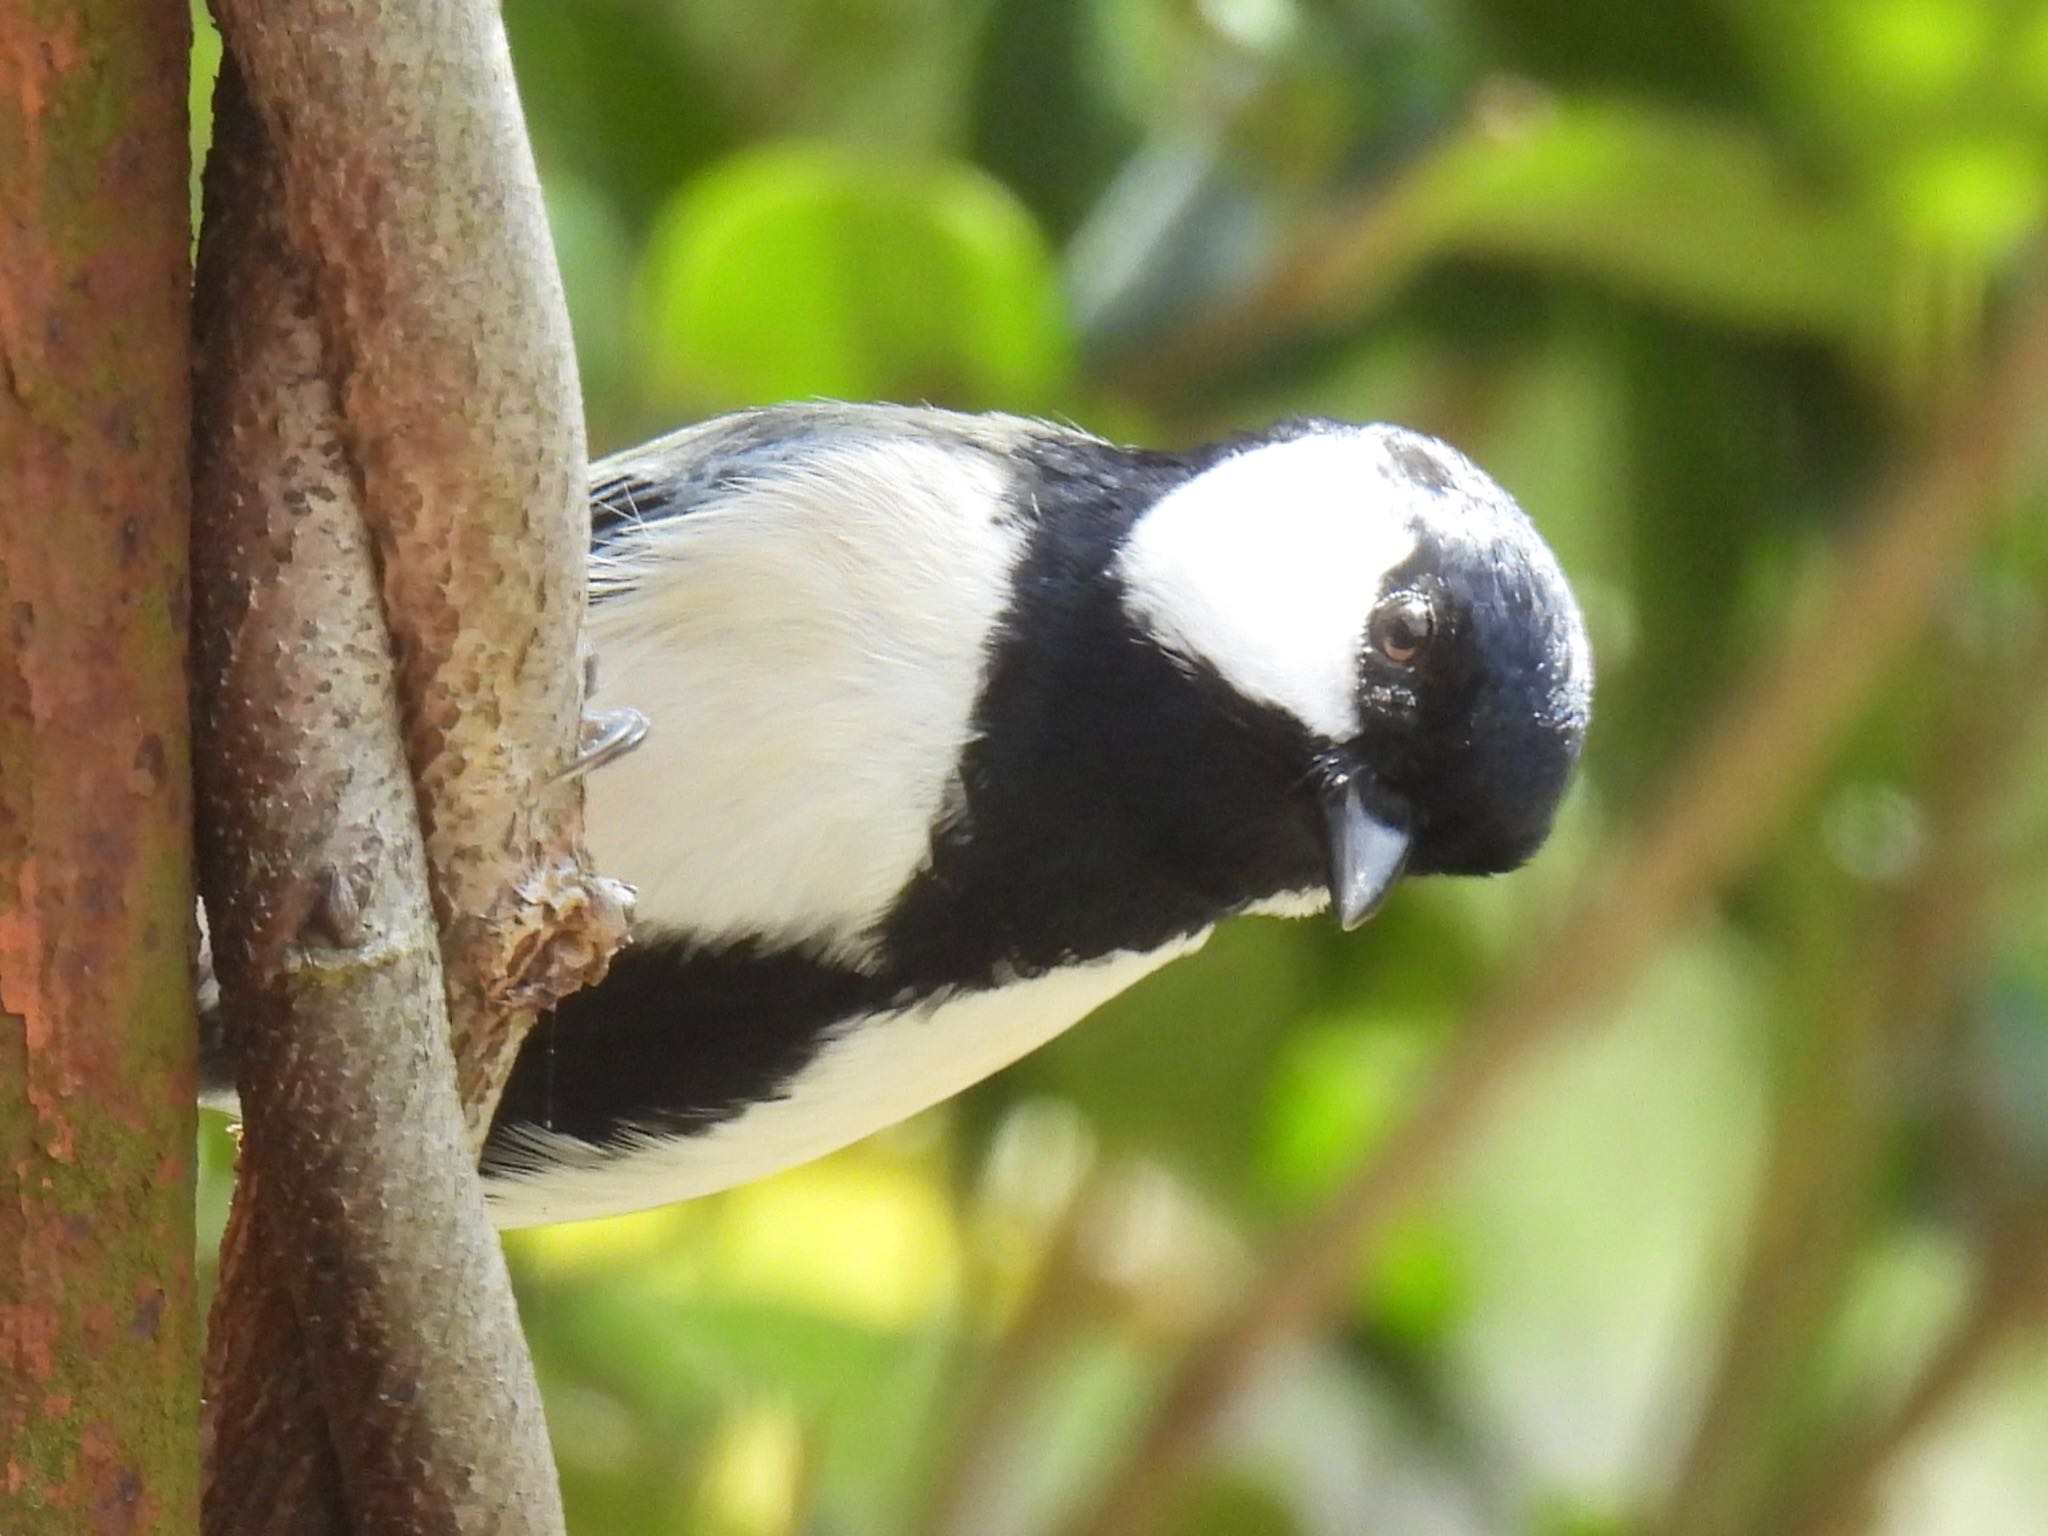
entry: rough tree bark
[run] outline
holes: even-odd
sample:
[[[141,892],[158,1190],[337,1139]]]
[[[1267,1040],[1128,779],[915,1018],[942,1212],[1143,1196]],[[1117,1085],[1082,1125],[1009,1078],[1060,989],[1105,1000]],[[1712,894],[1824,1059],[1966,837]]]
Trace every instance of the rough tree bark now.
[[[0,1532],[189,1531],[196,1525],[196,1337],[192,1282],[191,902],[184,664],[187,479],[187,8],[171,0],[8,0],[0,6],[0,682]]]
[[[381,562],[386,613],[397,648],[403,731],[420,799],[466,1106],[487,1118],[533,1012],[596,978],[624,930],[619,889],[585,875],[579,846],[581,789],[559,776],[576,750],[581,702],[579,657],[588,533],[584,436],[571,332],[497,6],[486,0],[216,0],[216,17],[282,168],[286,235],[311,278],[314,310],[340,400],[343,435]]]
[[[225,1252],[210,1377],[209,1530],[550,1531],[561,1521],[531,1374],[474,1176],[474,1154],[518,1040],[537,1009],[596,976],[624,928],[623,892],[582,869],[575,784],[586,514],[581,419],[567,324],[495,7],[477,3],[223,3],[218,11],[228,48],[202,258],[200,673],[204,871],[227,1012],[241,1039],[245,1178]],[[462,1082],[447,1056],[447,1017],[453,1021]]]
[[[498,1245],[483,1207],[448,1049],[442,967],[376,575],[305,278],[281,236],[276,168],[229,68],[218,98],[202,264],[195,571],[203,864],[223,996],[237,1027],[246,1118],[244,1179],[224,1266],[208,1398],[214,1405],[208,1524],[218,1530],[555,1531],[561,1522],[538,1402]],[[276,1368],[280,1340],[311,1350],[319,1412],[296,1372]],[[294,1306],[278,1305],[277,1270]]]

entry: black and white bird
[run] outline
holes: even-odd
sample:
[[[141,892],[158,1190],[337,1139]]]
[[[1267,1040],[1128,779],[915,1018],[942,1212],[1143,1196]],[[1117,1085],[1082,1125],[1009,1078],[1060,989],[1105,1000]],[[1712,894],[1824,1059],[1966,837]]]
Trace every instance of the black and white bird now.
[[[527,1040],[490,1137],[483,1168],[496,1220],[508,1227],[621,1213],[715,1191],[818,1157],[957,1092],[1046,1041],[1237,914],[1334,912],[1347,928],[1370,916],[1400,874],[1490,874],[1519,866],[1544,841],[1588,727],[1591,664],[1580,612],[1552,554],[1506,493],[1450,447],[1403,429],[1304,419],[1189,453],[1140,452],[1045,422],[910,408],[799,404],[749,412],[679,432],[597,466],[592,625],[602,701],[637,705],[654,723],[642,748],[589,780],[588,830],[598,867],[639,887],[638,934],[604,982],[565,1004]]]

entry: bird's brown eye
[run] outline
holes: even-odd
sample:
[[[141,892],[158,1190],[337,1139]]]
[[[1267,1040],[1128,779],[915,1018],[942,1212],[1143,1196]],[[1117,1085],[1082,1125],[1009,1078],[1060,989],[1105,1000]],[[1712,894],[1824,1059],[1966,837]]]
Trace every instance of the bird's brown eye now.
[[[1427,646],[1435,630],[1435,611],[1428,599],[1418,593],[1402,592],[1388,597],[1376,609],[1371,622],[1370,639],[1374,647],[1391,662],[1404,666],[1413,663]]]

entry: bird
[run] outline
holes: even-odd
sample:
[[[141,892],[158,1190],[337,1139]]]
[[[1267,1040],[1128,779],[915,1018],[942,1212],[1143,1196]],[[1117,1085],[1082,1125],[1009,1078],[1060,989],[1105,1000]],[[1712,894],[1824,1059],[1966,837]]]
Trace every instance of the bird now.
[[[586,829],[596,866],[638,888],[633,938],[602,981],[545,1014],[523,1043],[480,1160],[488,1207],[502,1228],[616,1215],[713,1193],[822,1156],[959,1092],[1049,1040],[1237,915],[1333,916],[1347,929],[1368,919],[1403,875],[1496,875],[1523,865],[1545,841],[1589,728],[1593,663],[1579,606],[1554,554],[1508,493],[1450,445],[1402,427],[1303,416],[1182,452],[1125,447],[1061,423],[922,407],[817,403],[761,407],[690,426],[593,466],[590,624],[597,704],[631,704],[653,723],[638,749],[588,777]]]

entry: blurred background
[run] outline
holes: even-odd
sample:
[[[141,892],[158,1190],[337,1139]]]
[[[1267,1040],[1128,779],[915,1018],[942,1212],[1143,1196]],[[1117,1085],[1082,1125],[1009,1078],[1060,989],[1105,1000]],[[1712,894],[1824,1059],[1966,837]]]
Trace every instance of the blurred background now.
[[[1366,931],[1250,919],[967,1098],[821,1164],[692,1206],[510,1239],[576,1532],[708,1536],[1733,1536],[2048,1532],[2048,579],[2041,239],[2048,202],[2048,4],[1943,0],[505,0],[578,335],[594,453],[733,406],[821,394],[1033,412],[1164,447],[1302,412],[1405,422],[1455,441],[1515,492],[1558,549],[1587,606],[1601,671],[1589,760],[1557,838],[1528,871],[1497,883],[1410,884]],[[225,1136],[212,1125],[208,1208],[224,1207]]]

